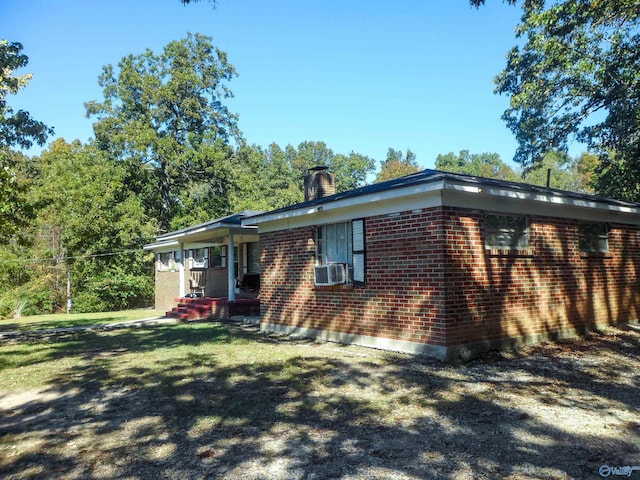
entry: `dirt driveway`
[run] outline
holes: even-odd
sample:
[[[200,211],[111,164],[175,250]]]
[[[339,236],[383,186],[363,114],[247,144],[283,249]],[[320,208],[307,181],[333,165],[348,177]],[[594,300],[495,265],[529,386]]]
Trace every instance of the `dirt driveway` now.
[[[630,466],[630,478],[640,478],[640,438],[640,328],[612,328],[581,340],[531,347],[514,354],[493,354],[469,364],[452,366],[422,358],[349,346],[264,336],[248,327],[202,324],[125,332],[97,332],[65,339],[68,347],[34,363],[4,370],[12,375],[28,375],[28,368],[44,367],[45,386],[35,389],[12,388],[0,392],[0,477],[91,479],[107,478],[358,479],[574,479],[620,478],[612,468]],[[43,343],[31,348],[51,348]]]

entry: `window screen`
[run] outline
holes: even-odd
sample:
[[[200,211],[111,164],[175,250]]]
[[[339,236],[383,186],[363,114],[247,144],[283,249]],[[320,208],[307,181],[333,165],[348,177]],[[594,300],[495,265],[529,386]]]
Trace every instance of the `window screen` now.
[[[527,217],[521,216],[489,215],[485,215],[485,247],[491,249],[524,249],[529,247],[528,222]]]
[[[607,224],[601,223],[587,223],[585,224],[579,224],[579,250],[582,252],[590,252],[605,253],[609,252],[608,237],[608,228]]]
[[[332,263],[342,263],[351,265],[351,222],[340,223],[325,225],[318,229],[317,246],[318,261],[320,265],[324,265]]]

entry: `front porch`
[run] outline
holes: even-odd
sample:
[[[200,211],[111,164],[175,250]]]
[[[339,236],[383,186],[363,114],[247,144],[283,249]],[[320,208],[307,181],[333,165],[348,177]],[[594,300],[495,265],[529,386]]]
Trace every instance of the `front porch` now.
[[[181,230],[167,233],[158,237],[155,243],[146,245],[144,249],[156,252],[155,305],[157,310],[169,311],[173,317],[188,320],[208,318],[210,312],[216,317],[227,318],[230,314],[222,307],[231,307],[232,312],[259,311],[259,303],[242,297],[257,297],[259,293],[260,263],[260,248],[257,227],[242,227],[241,220],[258,212],[245,211]]]

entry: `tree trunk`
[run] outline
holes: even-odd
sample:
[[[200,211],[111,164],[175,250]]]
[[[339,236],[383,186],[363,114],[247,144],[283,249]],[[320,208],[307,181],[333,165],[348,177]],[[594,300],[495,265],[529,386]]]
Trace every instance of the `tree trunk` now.
[[[160,226],[160,231],[164,233],[168,232],[170,227],[171,213],[171,195],[170,178],[167,170],[167,166],[165,162],[160,162],[158,174],[159,178],[161,201],[159,220]]]

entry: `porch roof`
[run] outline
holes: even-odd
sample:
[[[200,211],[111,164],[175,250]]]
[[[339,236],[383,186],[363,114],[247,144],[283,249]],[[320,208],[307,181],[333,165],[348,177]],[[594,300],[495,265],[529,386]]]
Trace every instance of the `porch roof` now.
[[[200,242],[208,240],[214,237],[221,237],[226,236],[230,233],[237,235],[243,235],[258,236],[257,226],[243,226],[241,222],[245,218],[262,213],[261,211],[246,210],[182,229],[166,233],[158,236],[156,242],[144,246],[144,250],[155,250],[165,247],[176,246],[182,243],[193,242]]]

